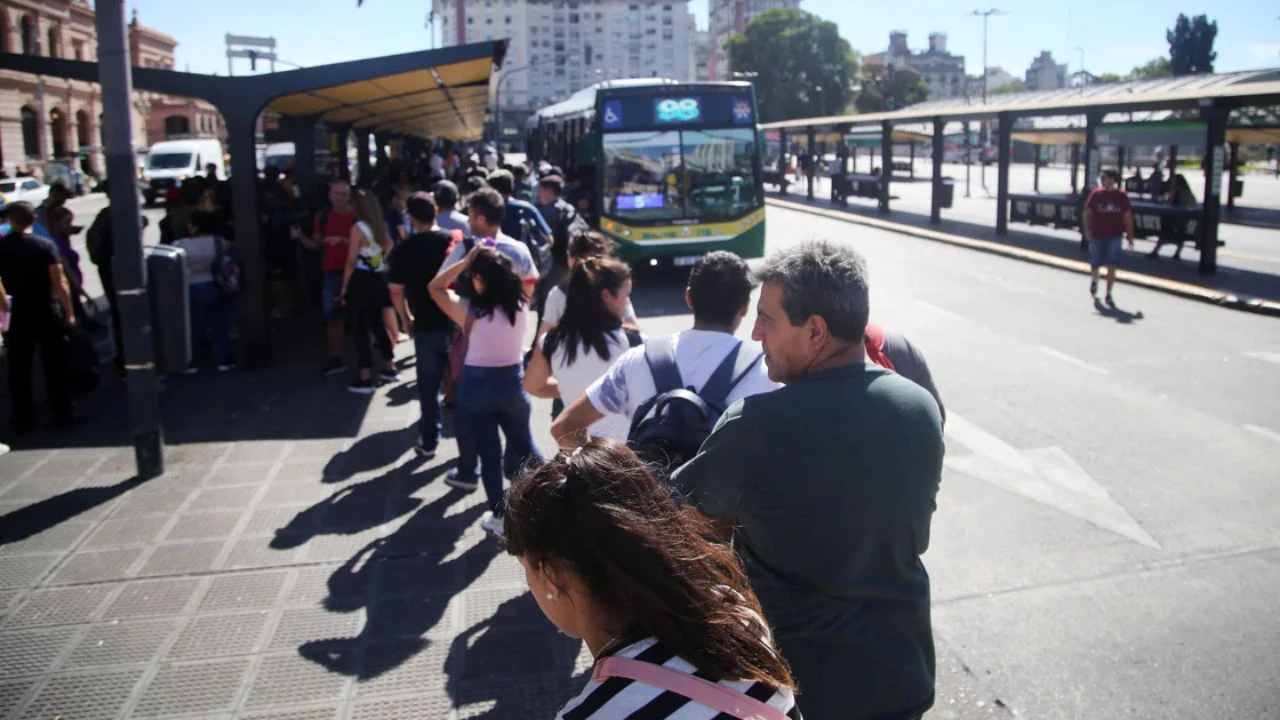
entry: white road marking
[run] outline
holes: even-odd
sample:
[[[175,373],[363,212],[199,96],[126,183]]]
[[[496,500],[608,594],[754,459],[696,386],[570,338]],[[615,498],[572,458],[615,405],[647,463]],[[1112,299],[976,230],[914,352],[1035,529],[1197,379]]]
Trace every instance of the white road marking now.
[[[930,310],[940,315],[956,320],[964,320],[965,318],[959,314],[924,301],[917,300],[916,304],[922,307]]]
[[[1035,346],[1042,352],[1070,364],[1100,375],[1108,375],[1111,373],[1106,369],[1089,363],[1062,352],[1046,346]]]
[[[974,454],[963,456],[948,455],[945,461],[947,467],[1060,511],[1153,549],[1161,547],[1122,506],[1060,447],[1020,450],[952,411],[948,411],[946,435],[970,450]]]
[[[1254,434],[1271,440],[1280,443],[1280,432],[1261,426],[1249,424],[1245,424],[1242,429]]]
[[[1280,364],[1280,352],[1270,352],[1261,351],[1257,352],[1247,352],[1244,354],[1248,357],[1264,361]]]

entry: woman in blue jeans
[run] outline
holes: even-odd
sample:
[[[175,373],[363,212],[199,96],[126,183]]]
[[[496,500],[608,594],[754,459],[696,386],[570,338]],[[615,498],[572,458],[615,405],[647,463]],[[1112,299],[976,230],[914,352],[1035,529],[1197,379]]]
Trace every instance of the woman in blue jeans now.
[[[213,265],[219,251],[230,242],[218,235],[218,219],[212,212],[194,211],[189,218],[189,237],[176,240],[172,244],[185,250],[187,263],[191,338],[193,347],[193,364],[186,372],[193,373],[198,370],[194,362],[196,349],[206,334],[211,338],[214,365],[220,373],[234,369],[229,340],[231,319],[234,313],[234,300],[226,295],[214,280]]]
[[[533,442],[530,426],[530,399],[522,388],[524,348],[532,319],[521,280],[509,259],[496,250],[493,238],[480,240],[467,257],[442,271],[428,286],[431,297],[442,310],[465,330],[467,347],[456,397],[456,410],[459,420],[468,426],[480,457],[481,474],[490,509],[481,522],[485,530],[500,537],[503,533],[504,496],[502,474],[513,475],[527,464],[541,464],[543,459]],[[448,287],[467,270],[474,293],[467,301]],[[460,477],[445,479],[451,486],[466,490],[475,489],[476,483]],[[506,437],[507,451],[504,457],[499,431]]]

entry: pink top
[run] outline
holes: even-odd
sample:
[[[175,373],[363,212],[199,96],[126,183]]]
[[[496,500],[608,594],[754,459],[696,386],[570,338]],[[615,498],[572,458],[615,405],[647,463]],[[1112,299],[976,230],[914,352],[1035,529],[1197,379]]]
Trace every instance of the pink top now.
[[[496,307],[488,316],[475,318],[471,327],[464,364],[473,367],[504,367],[521,364],[526,346],[529,312],[527,307],[522,307],[517,314],[514,327],[504,310]]]

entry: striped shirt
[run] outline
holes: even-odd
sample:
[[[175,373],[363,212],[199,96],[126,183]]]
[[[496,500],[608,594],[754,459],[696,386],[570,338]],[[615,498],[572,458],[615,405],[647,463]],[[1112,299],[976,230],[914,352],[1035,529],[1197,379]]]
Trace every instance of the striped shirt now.
[[[557,716],[557,720],[732,720],[725,715],[676,693],[623,677],[610,677],[601,682],[591,680],[579,695],[568,703]],[[597,659],[610,656],[630,658],[660,665],[705,679],[709,677],[662,645],[653,636],[616,649],[606,648]],[[719,684],[777,708],[793,720],[802,720],[790,689],[775,690],[764,682],[721,680]]]

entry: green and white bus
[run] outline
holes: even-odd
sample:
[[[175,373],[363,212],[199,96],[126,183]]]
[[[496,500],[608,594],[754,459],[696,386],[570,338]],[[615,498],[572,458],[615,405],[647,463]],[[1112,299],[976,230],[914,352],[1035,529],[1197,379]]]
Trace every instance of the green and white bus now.
[[[619,243],[619,256],[632,263],[691,265],[706,251],[726,249],[748,259],[763,256],[765,238],[762,150],[753,86],[739,82],[682,83],[663,79],[606,81],[581,90],[560,103],[545,108],[530,118],[528,144],[531,165],[545,162],[561,167],[587,196],[599,229]]]

